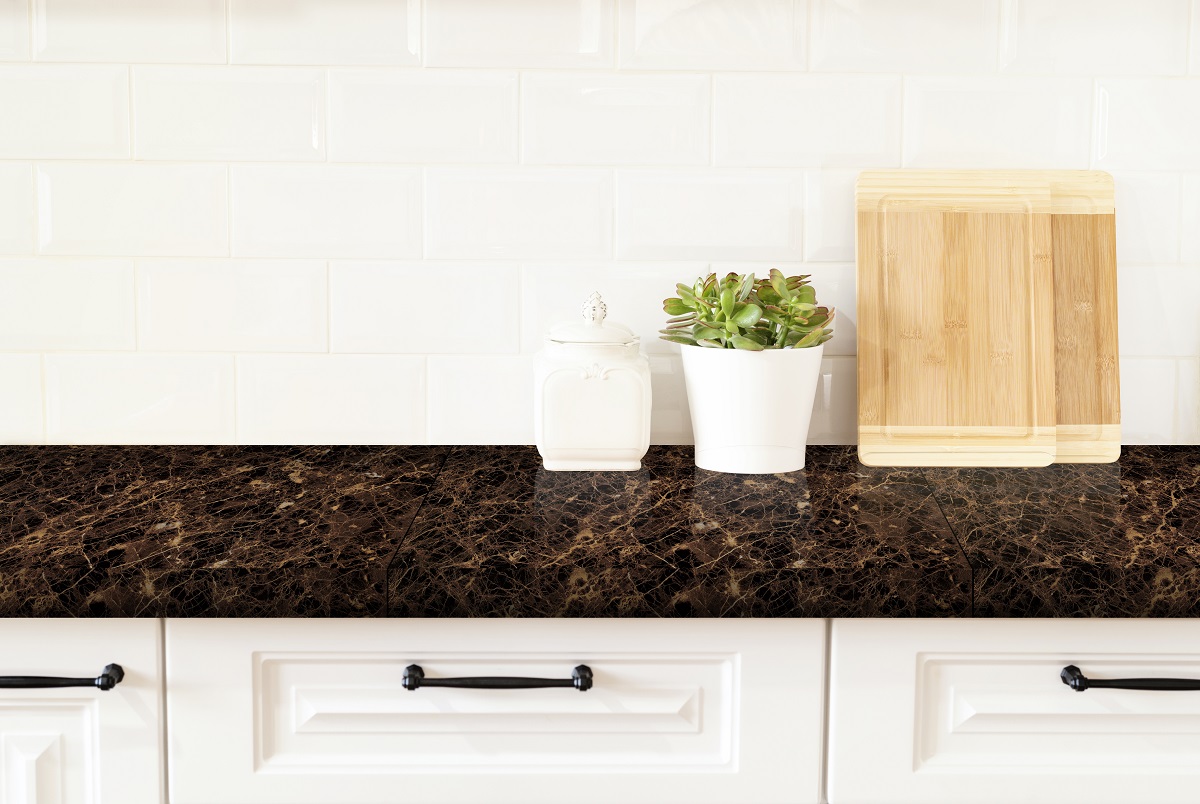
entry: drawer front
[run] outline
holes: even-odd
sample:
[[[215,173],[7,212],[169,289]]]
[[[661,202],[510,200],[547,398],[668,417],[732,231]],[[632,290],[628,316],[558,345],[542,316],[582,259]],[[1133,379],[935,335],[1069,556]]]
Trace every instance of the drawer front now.
[[[170,778],[173,804],[344,804],[404,801],[423,802],[764,802],[810,802],[818,800],[822,719],[824,627],[822,621],[521,620],[257,621],[172,620],[166,623]],[[486,676],[570,679],[576,665],[592,670],[593,688],[468,689],[427,686],[407,691],[401,682],[407,666],[419,665],[426,680]]]
[[[1165,677],[1200,679],[1200,621],[1128,620],[1029,620],[906,622],[835,620],[831,631],[830,804],[923,802],[1086,802],[1195,802],[1200,781],[1200,691],[1158,691],[1092,688],[1076,693],[1059,678],[1065,667],[1074,665],[1089,679]]]
[[[0,640],[4,647],[0,663],[0,676],[42,676],[80,678],[99,676],[108,664],[120,664],[125,676],[112,690],[102,691],[93,687],[0,689],[0,802],[7,804],[159,804],[163,799],[161,732],[160,622],[156,620],[88,620],[0,619]]]

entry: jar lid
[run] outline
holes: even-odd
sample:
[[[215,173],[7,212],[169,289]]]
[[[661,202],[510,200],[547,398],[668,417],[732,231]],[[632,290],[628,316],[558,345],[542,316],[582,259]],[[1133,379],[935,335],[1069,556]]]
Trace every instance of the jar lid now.
[[[601,298],[599,292],[592,292],[582,306],[582,322],[565,322],[552,327],[548,336],[549,341],[562,344],[612,344],[628,345],[639,342],[639,336],[626,326],[616,323],[605,321],[607,306]]]

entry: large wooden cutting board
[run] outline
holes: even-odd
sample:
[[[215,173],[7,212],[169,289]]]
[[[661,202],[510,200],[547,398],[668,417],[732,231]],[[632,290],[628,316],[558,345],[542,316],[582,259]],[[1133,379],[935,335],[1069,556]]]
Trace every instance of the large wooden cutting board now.
[[[859,458],[868,465],[1037,466],[1053,462],[1061,449],[1063,460],[1113,460],[1119,444],[1112,183],[1106,173],[1080,171],[869,171],[860,175],[857,191],[859,423]],[[1056,307],[1064,325],[1056,329]]]

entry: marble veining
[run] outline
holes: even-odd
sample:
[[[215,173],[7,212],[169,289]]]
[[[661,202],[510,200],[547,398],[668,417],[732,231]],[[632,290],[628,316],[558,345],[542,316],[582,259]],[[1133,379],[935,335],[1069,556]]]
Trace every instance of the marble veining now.
[[[810,447],[805,471],[769,476],[724,475],[694,468],[691,447],[653,446],[640,472],[547,472],[532,447],[28,447],[0,447],[0,616],[628,616],[633,617],[856,616],[1200,616],[1200,447],[1127,447],[1116,465],[1058,465],[1040,469],[873,469],[858,464],[854,447]]]

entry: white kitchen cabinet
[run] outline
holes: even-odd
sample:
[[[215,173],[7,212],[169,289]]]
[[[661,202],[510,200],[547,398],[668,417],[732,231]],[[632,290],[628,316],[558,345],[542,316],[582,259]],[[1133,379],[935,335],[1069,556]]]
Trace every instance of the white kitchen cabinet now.
[[[1059,678],[1064,667],[1074,665],[1090,679],[1169,677],[1200,679],[1200,621],[1162,620],[1054,620],[970,621],[834,620],[831,634],[829,769],[830,804],[979,803],[1114,804],[1196,802],[1200,788],[1200,692],[1103,689],[1072,690]]]
[[[328,621],[188,619],[166,623],[166,655],[169,775],[172,804],[382,804],[386,802],[688,802],[814,802],[820,799],[825,623],[819,620],[424,620]],[[595,685],[585,693],[573,688],[501,690],[401,686],[405,667],[419,665],[428,679],[471,676],[570,678],[576,665],[591,668]]]
[[[109,663],[119,665],[125,676],[107,692],[93,687],[0,689],[0,803],[5,804],[158,804],[164,800],[161,754],[160,620],[80,620],[0,619],[3,650],[0,660],[0,676],[98,677]]]

